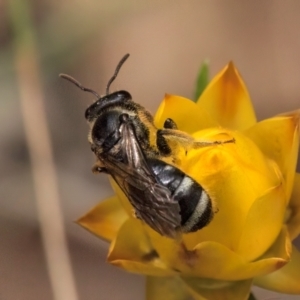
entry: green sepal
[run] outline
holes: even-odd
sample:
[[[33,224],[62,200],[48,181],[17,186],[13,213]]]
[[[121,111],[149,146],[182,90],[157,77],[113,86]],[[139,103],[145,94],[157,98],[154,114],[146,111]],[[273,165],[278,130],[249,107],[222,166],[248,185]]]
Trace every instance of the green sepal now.
[[[194,96],[194,101],[197,102],[202,93],[208,84],[209,82],[209,62],[208,60],[204,60],[201,66],[198,74]]]

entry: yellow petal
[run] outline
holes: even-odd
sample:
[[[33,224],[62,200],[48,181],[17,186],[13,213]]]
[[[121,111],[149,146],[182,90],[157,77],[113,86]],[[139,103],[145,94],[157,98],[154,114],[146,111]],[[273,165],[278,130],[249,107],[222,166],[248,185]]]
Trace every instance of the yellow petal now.
[[[146,290],[147,300],[185,300],[189,299],[189,295],[186,290],[184,285],[181,280],[177,277],[173,276],[174,277],[154,277],[148,276],[146,283]]]
[[[208,112],[208,114],[222,126],[226,128],[242,130],[252,126],[256,123],[256,119],[251,100],[246,87],[240,75],[231,61],[219,74],[217,74],[204,91],[197,103],[202,108]]]
[[[166,94],[155,115],[154,120],[155,125],[159,128],[163,128],[164,123],[167,118],[171,118],[177,125],[179,130],[191,133],[201,129],[218,126],[217,122],[213,121],[211,117],[207,113],[207,112],[197,105],[192,101],[186,98],[178,96],[170,95]]]
[[[243,226],[243,230],[237,252],[246,259],[250,261],[255,259],[268,249],[276,239],[281,229],[284,218],[286,205],[284,191],[282,185],[273,188],[254,202],[250,209],[245,223]]]
[[[151,239],[152,243],[162,260],[171,268],[178,271],[184,276],[207,278],[229,281],[243,280],[267,274],[275,271],[282,267],[288,262],[290,253],[290,241],[288,236],[286,230],[282,230],[276,241],[272,246],[259,260],[252,262],[248,262],[242,257],[226,247],[218,243],[212,242],[202,242],[192,249],[188,250],[187,246],[174,240],[163,237],[148,227],[145,227]]]
[[[182,279],[185,283],[188,289],[195,299],[212,300],[248,300],[249,295],[252,282],[252,279],[242,281],[230,282],[225,282],[213,280],[208,280],[210,279],[205,280],[197,278],[189,278],[183,277]]]
[[[288,114],[276,116],[276,117],[259,122],[259,123],[244,132],[249,137],[256,143],[266,156],[272,159],[278,164],[286,184],[286,191],[287,199],[289,199],[291,194],[296,166],[299,146],[299,128],[300,110]]]
[[[255,278],[254,284],[263,288],[275,291],[280,293],[293,294],[300,294],[300,254],[298,250],[293,246],[291,261],[278,271],[268,274],[268,275]]]
[[[288,209],[288,212],[290,212],[290,215],[287,221],[287,225],[291,240],[295,239],[300,233],[300,174],[296,173],[294,180],[293,190],[292,193]]]
[[[115,238],[119,229],[123,223],[128,217],[124,210],[121,206],[118,198],[115,196],[105,200],[101,202],[86,214],[79,219],[77,223],[94,234],[106,240],[110,241]]]
[[[166,266],[160,259],[157,253],[150,243],[150,242],[144,231],[142,223],[138,219],[129,218],[121,227],[115,240],[111,244],[108,256],[108,262],[114,265],[125,269],[128,271],[146,275],[157,276],[166,276],[176,274],[176,272],[169,269]]]
[[[202,229],[194,233],[185,236],[184,239],[190,249],[201,241],[214,241],[224,245],[233,250],[237,250],[239,242],[248,213],[255,200],[264,195],[267,191],[281,183],[273,163],[266,159],[254,143],[249,139],[237,132],[226,131],[222,129],[209,130],[201,131],[194,135],[195,138],[210,140],[220,140],[222,134],[227,134],[227,139],[235,138],[235,143],[213,146],[195,150],[189,152],[186,159],[186,165],[181,166],[183,170],[203,186],[212,200],[217,211],[213,219],[209,225]],[[265,247],[260,248],[260,245],[256,245],[261,254],[265,251]],[[259,235],[260,229],[256,228]]]

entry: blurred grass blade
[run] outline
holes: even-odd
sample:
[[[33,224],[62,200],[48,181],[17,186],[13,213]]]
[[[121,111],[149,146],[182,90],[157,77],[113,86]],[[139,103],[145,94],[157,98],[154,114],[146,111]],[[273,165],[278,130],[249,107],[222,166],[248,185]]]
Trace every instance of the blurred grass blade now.
[[[194,101],[197,102],[202,93],[208,84],[209,82],[209,62],[208,60],[204,60],[201,66],[196,83],[196,85],[194,97]]]
[[[22,0],[8,0],[8,10],[14,38],[14,62],[19,94],[20,104],[24,127],[24,131],[29,152],[31,165],[37,210],[47,266],[54,300],[78,299],[67,243],[62,211],[60,205],[58,181],[53,155],[51,139],[47,122],[44,101],[44,94],[42,88],[42,84],[39,61],[39,54],[36,40],[34,27],[32,23],[30,1]]]
[[[249,295],[249,296],[248,300],[256,300],[256,299],[252,293]]]

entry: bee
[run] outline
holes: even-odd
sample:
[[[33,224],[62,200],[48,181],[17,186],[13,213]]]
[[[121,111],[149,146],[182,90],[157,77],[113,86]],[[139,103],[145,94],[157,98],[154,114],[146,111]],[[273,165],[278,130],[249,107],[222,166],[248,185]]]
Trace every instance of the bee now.
[[[214,211],[211,198],[199,183],[181,170],[176,163],[179,149],[184,149],[185,153],[191,149],[225,143],[235,142],[232,140],[222,141],[196,141],[190,135],[177,129],[176,123],[171,119],[166,120],[162,129],[158,129],[154,124],[153,117],[144,107],[133,101],[129,92],[122,90],[110,93],[109,88],[117,76],[121,67],[129,56],[127,53],[118,64],[112,77],[107,84],[105,96],[101,96],[93,90],[85,87],[69,75],[60,74],[60,77],[68,80],[84,91],[92,93],[96,97],[96,101],[85,110],[85,117],[90,127],[88,138],[92,150],[96,157],[96,163],[92,170],[97,173],[105,173],[111,175],[115,181],[128,198],[133,208],[136,217],[144,222],[161,235],[176,239],[180,234],[194,232],[209,224],[213,217]]]

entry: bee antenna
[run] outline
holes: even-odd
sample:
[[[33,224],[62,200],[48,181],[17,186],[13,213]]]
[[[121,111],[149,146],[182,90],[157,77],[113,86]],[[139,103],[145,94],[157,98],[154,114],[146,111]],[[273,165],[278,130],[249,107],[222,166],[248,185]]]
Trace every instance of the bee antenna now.
[[[69,81],[78,87],[82,90],[86,92],[90,92],[91,93],[97,97],[97,99],[100,99],[100,95],[99,97],[98,93],[91,89],[85,87],[78,81],[74,78],[69,75],[65,74],[59,74],[59,78],[60,77]]]
[[[109,90],[110,86],[112,83],[116,78],[118,74],[120,69],[124,63],[128,58],[131,55],[127,53],[120,61],[117,66],[115,70],[115,73],[114,74],[109,81],[106,88],[106,95],[110,94],[109,93]]]

